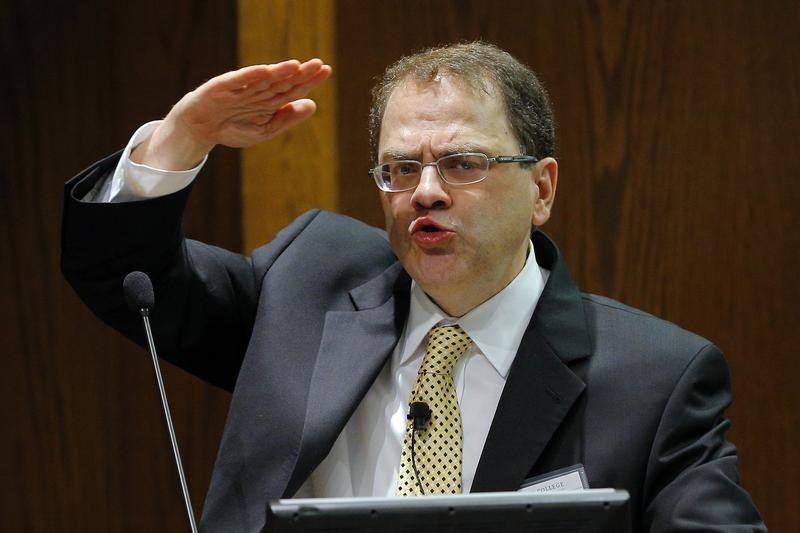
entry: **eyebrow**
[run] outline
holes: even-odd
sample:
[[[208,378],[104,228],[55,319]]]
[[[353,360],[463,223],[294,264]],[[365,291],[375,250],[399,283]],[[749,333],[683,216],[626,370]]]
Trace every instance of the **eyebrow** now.
[[[456,144],[448,144],[436,152],[436,159],[449,155],[460,153],[482,153],[487,154],[491,152],[484,147],[477,144],[462,143]],[[388,161],[411,160],[419,161],[419,152],[416,150],[404,150],[400,148],[389,148],[380,153],[380,162]]]
[[[388,161],[409,160],[413,160],[417,154],[409,151],[404,151],[400,149],[390,149],[392,148],[386,150],[380,154],[380,161]]]

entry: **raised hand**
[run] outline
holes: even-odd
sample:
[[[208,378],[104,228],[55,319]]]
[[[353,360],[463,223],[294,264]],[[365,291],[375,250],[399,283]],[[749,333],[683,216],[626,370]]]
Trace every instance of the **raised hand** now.
[[[235,147],[245,147],[267,140],[310,117],[316,109],[316,104],[305,97],[309,91],[330,76],[331,68],[317,58],[302,63],[292,60],[270,65],[256,65],[229,72],[213,78],[187,94],[176,104],[150,138],[135,149],[131,155],[131,160],[165,170],[180,170],[192,168],[217,144]]]

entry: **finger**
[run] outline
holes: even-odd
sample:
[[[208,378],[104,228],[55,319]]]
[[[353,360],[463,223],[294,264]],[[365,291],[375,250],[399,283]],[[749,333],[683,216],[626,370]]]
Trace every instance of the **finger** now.
[[[313,115],[316,110],[316,106],[315,102],[309,99],[301,99],[289,103],[280,108],[274,115],[270,121],[264,126],[265,132],[270,138],[304,121]]]
[[[274,96],[286,93],[290,91],[294,91],[297,86],[309,85],[307,90],[309,90],[323,81],[331,75],[332,70],[330,66],[324,64],[319,60],[312,60],[301,65],[297,72],[292,76],[282,80],[263,80],[253,87],[258,89],[250,94],[251,101],[265,101]]]
[[[316,106],[312,100],[300,100],[286,105],[273,114],[266,124],[262,123],[263,118],[258,115],[251,115],[248,120],[242,120],[231,123],[226,134],[218,142],[231,147],[245,147],[254,145],[272,138],[308,118],[315,112]]]
[[[307,79],[305,83],[314,86],[318,85],[322,82],[328,79],[332,74],[332,67],[328,65],[323,65],[323,66],[308,79]]]
[[[284,62],[268,73],[258,70],[253,71],[254,76],[268,76],[234,89],[229,93],[241,103],[247,105],[262,105],[266,103],[275,107],[279,107],[292,100],[304,96],[315,86],[329,77],[332,71],[331,67],[324,64],[320,59],[312,59],[300,65],[295,61]],[[290,92],[292,97],[269,100],[274,96]],[[298,85],[308,85],[304,90],[295,90]]]
[[[277,93],[272,90],[267,90],[253,95],[246,105],[252,108],[271,109],[275,109],[284,105],[294,100],[304,98],[307,94],[331,75],[332,70],[328,65],[324,65],[318,71],[308,74],[302,78],[302,83],[291,86],[285,86],[287,90]]]
[[[299,61],[295,60],[288,60],[276,64],[264,65],[253,65],[223,74],[214,78],[208,82],[209,86],[214,89],[239,92],[263,81],[269,83],[269,80],[280,80],[293,76],[299,69],[301,65]]]
[[[298,69],[297,73],[295,73],[293,77],[300,79],[309,79],[321,70],[326,70],[330,71],[331,67],[318,58],[314,58],[301,64]]]
[[[306,68],[301,67],[294,75],[286,80],[293,86],[280,92],[286,92],[293,89],[293,87],[306,85],[310,88],[317,85],[326,79],[331,75],[332,71],[331,67],[320,62],[317,62]]]
[[[269,76],[269,70],[267,65],[251,65],[240,69],[222,74],[210,80],[208,84],[219,90],[231,91],[240,89],[244,86],[255,83],[259,80]]]
[[[327,76],[321,76],[317,79],[310,80],[301,85],[294,86],[285,92],[274,94],[270,91],[261,93],[259,100],[254,100],[248,103],[250,108],[258,108],[263,110],[276,109],[281,107],[293,101],[305,98],[320,82],[324,80]]]

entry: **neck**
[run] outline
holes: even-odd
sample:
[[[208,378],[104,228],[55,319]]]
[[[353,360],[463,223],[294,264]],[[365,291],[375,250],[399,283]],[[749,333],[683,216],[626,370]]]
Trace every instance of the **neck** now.
[[[430,286],[420,285],[423,290],[434,303],[448,315],[452,317],[461,317],[493,297],[507,287],[521,271],[524,266],[524,260],[519,268],[514,270],[514,274],[498,283],[484,285],[473,282],[464,284],[444,286],[440,285]]]
[[[512,282],[525,266],[529,252],[529,240],[525,241],[524,247],[512,262],[508,263],[508,268],[502,270],[484,272],[483,277],[470,277],[449,283],[426,283],[420,279],[417,282],[430,299],[436,303],[444,312],[453,317],[460,317],[477,307],[500,292]]]
[[[487,300],[497,293],[490,294],[478,297],[473,290],[471,297],[461,298],[456,295],[454,297],[454,292],[444,291],[430,291],[424,287],[422,287],[425,292],[432,301],[448,315],[452,317],[461,317]],[[445,292],[441,296],[437,296],[436,292]]]

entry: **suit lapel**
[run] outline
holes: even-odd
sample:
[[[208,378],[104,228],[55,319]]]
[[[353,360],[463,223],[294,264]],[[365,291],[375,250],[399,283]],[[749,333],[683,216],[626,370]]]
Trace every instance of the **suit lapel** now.
[[[543,233],[535,232],[533,238],[539,263],[551,272],[511,368],[478,465],[472,488],[472,492],[517,490],[586,386],[567,365],[589,355],[591,345],[580,293],[571,278],[554,244]],[[397,262],[376,278],[350,292],[353,310],[327,312],[319,350],[309,387],[307,408],[298,459],[285,493],[293,494],[327,454],[349,418],[392,352],[402,332],[408,312],[410,280]]]
[[[586,386],[567,364],[590,355],[591,344],[580,293],[572,280],[554,244],[544,234],[537,232],[532,235],[539,264],[550,270],[550,275],[519,348],[498,405],[477,469],[472,488],[473,492],[517,490]]]
[[[535,328],[528,331],[524,337],[505,386],[481,456],[472,487],[473,492],[517,490],[532,467],[584,388],[583,382],[573,374],[547,345]]]
[[[286,492],[293,493],[327,454],[352,413],[375,379],[394,348],[402,332],[407,314],[410,281],[398,262],[376,278],[350,292],[354,309],[350,311],[329,311],[326,315],[320,346],[309,387],[306,415],[298,461]]]

